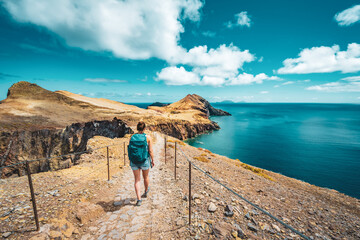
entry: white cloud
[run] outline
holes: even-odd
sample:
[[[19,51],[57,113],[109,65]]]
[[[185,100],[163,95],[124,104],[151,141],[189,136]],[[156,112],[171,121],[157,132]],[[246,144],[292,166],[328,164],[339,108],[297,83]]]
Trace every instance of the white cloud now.
[[[282,85],[287,85],[294,84],[296,82],[292,81],[288,81],[281,84]]]
[[[360,92],[360,78],[351,77],[347,77],[335,82],[333,82],[312,86],[308,87],[307,90],[312,90],[328,92]]]
[[[261,91],[260,94],[268,94],[270,92],[266,91]]]
[[[85,78],[84,81],[92,82],[97,83],[111,83],[109,82],[116,83],[125,83],[128,81],[124,80],[115,79],[99,78]]]
[[[187,19],[194,21],[200,21],[200,13],[199,11],[203,4],[200,0],[170,0],[166,1],[158,0],[149,1],[143,0],[122,1],[108,0],[60,0],[19,0],[15,1],[7,0],[2,0],[4,7],[8,10],[16,21],[35,24],[46,28],[57,34],[64,39],[69,46],[83,48],[81,49],[103,52],[110,52],[116,57],[128,59],[147,59],[155,57],[166,61],[185,51],[178,43],[180,39],[180,34],[185,31],[181,21]]]
[[[209,50],[207,46],[198,46],[191,49],[187,52],[185,52],[181,55],[176,56],[171,62],[178,64],[186,64],[191,66],[202,67],[218,67],[225,71],[234,71],[242,67],[245,62],[250,62],[255,60],[255,56],[251,54],[248,50],[241,51],[238,47],[231,45],[227,46],[223,44],[216,49],[210,48]]]
[[[191,84],[204,85],[220,86],[228,84],[235,85],[242,83],[243,74],[239,75],[239,71],[245,62],[251,62],[255,60],[255,56],[247,50],[241,51],[238,47],[231,45],[228,46],[224,45],[220,45],[217,49],[210,48],[209,50],[207,46],[200,46],[190,49],[189,51],[177,56],[171,60],[171,65],[184,65],[182,66],[164,68],[158,75],[158,80],[164,80],[166,84],[173,85]],[[251,81],[261,82],[266,79],[271,80],[278,80],[279,78],[275,76],[269,77],[264,74],[259,74]],[[190,78],[188,79],[178,79],[176,76],[176,81],[174,81],[174,74],[169,74],[169,68],[171,72],[178,71]],[[187,68],[192,70],[186,71],[183,66],[187,66]],[[265,76],[262,80],[261,78]]]
[[[280,74],[293,74],[318,73],[322,73],[340,71],[344,73],[355,72],[360,71],[360,44],[354,43],[350,43],[346,51],[340,51],[340,47],[337,45],[330,47],[323,46],[319,47],[314,47],[310,49],[305,49],[300,52],[298,58],[293,59],[289,58],[283,61],[284,66],[277,71]]]
[[[235,19],[235,22],[232,22],[230,21],[224,24],[229,28],[232,28],[236,26],[245,26],[250,27],[251,25],[251,21],[249,16],[248,15],[247,11],[243,11],[234,15]]]
[[[259,84],[263,83],[264,80],[272,80],[271,77],[270,77],[263,73],[258,74],[254,76],[254,75],[246,73],[241,73],[243,74],[239,74],[237,77],[229,79],[229,80],[227,83],[227,85],[249,85],[255,83]]]
[[[202,84],[205,85],[220,86],[224,84],[225,83],[225,79],[220,77],[216,77],[204,76],[202,79]]]
[[[185,70],[182,66],[180,68],[172,66],[173,67],[169,67],[162,69],[160,73],[157,73],[157,79],[155,80],[163,80],[168,85],[189,85],[200,84],[200,79],[198,75],[192,72],[189,72]]]
[[[360,76],[352,76],[350,77],[346,77],[341,79],[341,80],[350,81],[360,81]]]
[[[348,26],[360,21],[360,5],[356,5],[352,7],[345,10],[341,12],[336,14],[334,18],[338,23],[341,26]]]

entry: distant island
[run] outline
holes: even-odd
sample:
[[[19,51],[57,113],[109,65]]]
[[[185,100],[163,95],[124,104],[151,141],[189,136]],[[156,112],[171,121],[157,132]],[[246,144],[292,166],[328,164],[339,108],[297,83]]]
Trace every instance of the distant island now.
[[[153,103],[149,105],[148,105],[147,109],[152,106],[161,107],[167,106],[171,104],[168,103],[155,102]]]

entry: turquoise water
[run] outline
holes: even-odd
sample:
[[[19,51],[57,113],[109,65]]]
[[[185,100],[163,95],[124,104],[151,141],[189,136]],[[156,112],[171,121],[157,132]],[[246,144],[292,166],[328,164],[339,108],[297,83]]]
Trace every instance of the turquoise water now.
[[[243,103],[239,104],[213,104],[213,106],[230,112],[232,116],[214,117],[210,118],[221,126],[221,130],[202,135],[187,141],[190,145],[205,148],[222,155],[262,168],[266,169],[308,182],[315,185],[335,189],[346,194],[360,199],[360,105],[344,104],[293,104],[271,103],[266,104],[250,103]],[[134,104],[144,108],[149,104]]]
[[[205,148],[222,155],[262,168],[283,174],[287,176],[303,180],[315,185],[335,189],[353,197],[360,198],[360,105],[342,104],[266,104],[244,103],[242,104],[213,104],[213,106],[230,112],[233,116],[225,117],[212,117],[211,119],[219,124],[221,129],[212,133],[199,136],[187,141],[190,145]]]

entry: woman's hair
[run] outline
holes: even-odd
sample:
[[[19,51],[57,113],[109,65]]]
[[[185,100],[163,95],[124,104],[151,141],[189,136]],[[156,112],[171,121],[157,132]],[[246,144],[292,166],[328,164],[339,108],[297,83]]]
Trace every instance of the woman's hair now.
[[[146,126],[144,122],[140,121],[141,122],[138,122],[137,126],[137,130],[141,132],[145,129]]]

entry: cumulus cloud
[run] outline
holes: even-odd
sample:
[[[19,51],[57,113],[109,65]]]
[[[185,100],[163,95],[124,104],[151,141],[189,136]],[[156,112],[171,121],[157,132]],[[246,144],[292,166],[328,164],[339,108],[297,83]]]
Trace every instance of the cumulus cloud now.
[[[98,83],[125,83],[128,81],[124,80],[115,79],[99,78],[85,78],[84,81]]]
[[[209,50],[207,46],[201,46],[195,47],[171,60],[170,64],[174,65],[161,70],[157,75],[157,80],[162,80],[169,85],[184,85],[188,84],[193,85],[208,85],[215,86],[252,84],[253,82],[260,83],[264,80],[279,80],[280,78],[276,76],[272,76],[270,77],[263,73],[255,76],[246,73],[240,74],[239,73],[245,62],[251,62],[255,60],[255,56],[247,50],[242,51],[238,47],[231,45],[220,45],[217,49],[210,48]],[[182,76],[176,76],[176,74],[180,74]],[[187,70],[183,67],[186,66]]]
[[[162,80],[168,85],[181,85],[196,84],[200,84],[200,79],[198,75],[194,73],[188,71],[183,67],[177,68],[179,67],[171,66],[173,67],[168,67],[161,70],[161,72],[157,74],[157,79],[155,80]]]
[[[311,90],[327,92],[360,92],[360,76],[355,76],[353,77],[347,77],[335,82],[333,82],[317,85],[311,86],[305,89],[310,90]]]
[[[238,26],[245,26],[250,27],[251,25],[251,21],[249,16],[248,15],[247,11],[243,11],[239,13],[234,15],[235,19],[235,22],[230,21],[225,23],[226,27],[231,28]]]
[[[2,0],[3,6],[8,10],[15,20],[26,23],[30,23],[45,27],[63,38],[69,46],[81,48],[85,50],[100,51],[111,52],[114,56],[127,59],[147,59],[154,57],[161,59],[168,60],[185,50],[178,44],[180,37],[180,33],[185,31],[180,21],[187,19],[194,21],[200,21],[200,13],[199,11],[203,4],[200,0],[171,0],[167,1],[157,0],[150,1],[140,0],[125,1],[107,0],[18,0]]]
[[[268,94],[270,92],[268,91],[261,91],[260,94]]]
[[[289,58],[283,61],[284,66],[277,71],[280,74],[294,74],[317,73],[324,73],[331,72],[340,71],[344,73],[355,72],[360,71],[360,44],[352,43],[348,44],[347,51],[340,51],[340,47],[337,45],[330,47],[323,46],[319,47],[308,48],[301,51],[298,58]]]
[[[345,10],[341,12],[336,14],[334,17],[340,26],[348,26],[360,21],[360,5],[356,5],[352,7]]]
[[[245,73],[241,73],[243,74],[240,74],[236,77],[235,78],[231,78],[227,84],[228,85],[249,85],[255,83],[259,84],[263,83],[264,80],[272,80],[271,77],[267,76],[266,74],[262,73],[256,75]]]
[[[254,61],[256,57],[247,50],[241,50],[233,45],[221,45],[216,48],[210,48],[206,46],[197,46],[187,49],[180,45],[180,34],[185,31],[182,22],[187,19],[194,22],[200,21],[201,16],[200,11],[204,2],[200,0],[169,0],[165,1],[157,0],[152,1],[140,0],[125,1],[115,0],[21,0],[0,0],[16,21],[26,23],[31,23],[48,29],[64,39],[67,45],[93,51],[110,53],[118,58],[140,60],[154,58],[165,60],[169,66],[161,70],[157,76],[157,80],[162,80],[168,85],[198,84],[218,86],[226,84],[231,79],[241,78],[238,73],[242,68],[244,63]],[[235,15],[236,19],[236,25],[250,26],[250,19],[245,11]],[[104,79],[90,79],[86,81],[99,82],[111,82]],[[209,32],[203,33],[210,37],[216,33]],[[241,80],[233,80],[231,82],[241,82]]]

